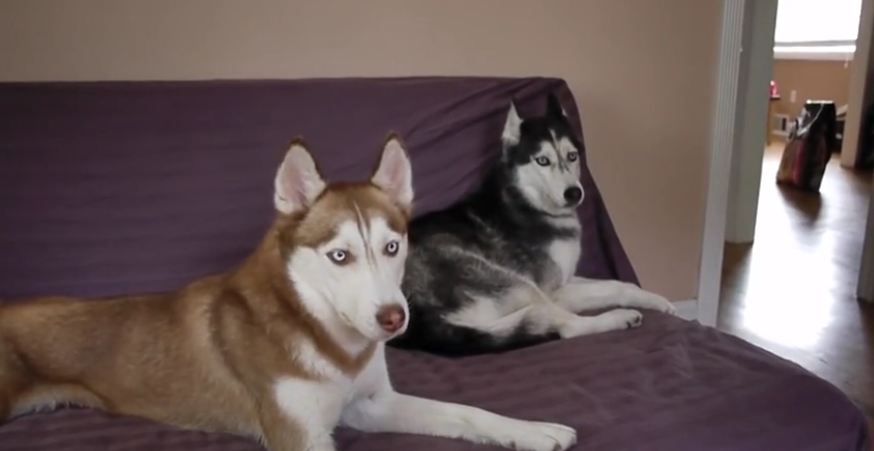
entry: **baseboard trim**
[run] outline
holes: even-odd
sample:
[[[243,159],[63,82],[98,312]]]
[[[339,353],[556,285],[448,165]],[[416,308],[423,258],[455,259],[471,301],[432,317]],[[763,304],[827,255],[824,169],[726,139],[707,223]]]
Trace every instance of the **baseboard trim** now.
[[[698,320],[698,299],[691,299],[689,300],[674,301],[674,304],[678,311],[678,315],[682,318],[688,320]]]

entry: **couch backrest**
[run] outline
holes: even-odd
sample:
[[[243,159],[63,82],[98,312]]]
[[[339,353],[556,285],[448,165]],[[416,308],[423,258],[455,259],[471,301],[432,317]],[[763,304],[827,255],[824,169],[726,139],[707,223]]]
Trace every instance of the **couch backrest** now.
[[[230,269],[255,247],[272,218],[272,182],[277,166],[292,137],[303,135],[329,180],[360,180],[370,175],[387,132],[394,129],[404,137],[413,161],[417,214],[447,206],[475,188],[500,149],[499,137],[510,98],[516,98],[522,116],[542,113],[547,92],[556,92],[581,134],[577,109],[567,85],[556,78],[426,78],[259,81],[39,83],[0,84],[0,299],[49,294],[95,296],[172,290],[199,276]],[[580,274],[636,280],[588,170],[582,171],[587,198],[579,212],[584,222],[584,251]]]

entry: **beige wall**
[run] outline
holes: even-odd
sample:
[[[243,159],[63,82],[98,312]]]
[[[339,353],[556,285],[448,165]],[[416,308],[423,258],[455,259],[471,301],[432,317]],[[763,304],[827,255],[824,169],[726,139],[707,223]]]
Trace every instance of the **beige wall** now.
[[[778,83],[781,99],[774,104],[773,112],[794,115],[798,115],[807,99],[817,99],[834,100],[838,107],[847,104],[849,91],[851,68],[851,62],[811,60],[789,60],[779,59],[774,61],[773,70],[773,79]],[[797,91],[797,96],[795,102],[790,101],[790,93],[793,89]]]
[[[568,79],[583,110],[591,164],[625,245],[646,286],[677,300],[696,297],[703,221],[721,2],[717,0],[576,0],[541,2],[526,0],[318,1],[303,2],[223,0],[3,0],[0,4],[0,80],[190,79],[384,75],[550,75]]]

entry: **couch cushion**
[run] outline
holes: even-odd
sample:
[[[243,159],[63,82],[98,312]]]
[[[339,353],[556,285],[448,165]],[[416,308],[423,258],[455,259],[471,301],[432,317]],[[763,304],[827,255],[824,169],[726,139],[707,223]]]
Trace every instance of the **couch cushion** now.
[[[474,188],[500,150],[500,136],[510,98],[517,98],[522,115],[542,113],[547,92],[556,91],[580,134],[577,109],[570,91],[562,80],[538,78],[403,78],[258,81],[0,84],[0,298],[53,294],[62,295],[100,296],[172,290],[202,275],[228,270],[254,248],[272,218],[272,181],[279,162],[293,136],[304,136],[329,180],[360,180],[369,176],[388,131],[400,131],[412,157],[418,214],[449,205]],[[589,171],[584,167],[582,177],[587,197],[579,213],[583,220],[585,253],[579,268],[582,275],[636,280]]]

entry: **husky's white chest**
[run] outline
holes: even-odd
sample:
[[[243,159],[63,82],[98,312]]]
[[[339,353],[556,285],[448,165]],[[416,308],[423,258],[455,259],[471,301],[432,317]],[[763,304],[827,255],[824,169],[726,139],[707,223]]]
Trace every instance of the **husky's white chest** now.
[[[577,264],[581,254],[580,238],[569,238],[567,239],[556,239],[549,245],[548,252],[549,257],[558,267],[561,273],[561,283],[565,284],[576,271]]]
[[[564,284],[575,274],[577,265],[581,254],[581,225],[577,216],[574,215],[560,218],[552,218],[551,224],[564,230],[570,230],[574,232],[574,236],[568,237],[557,238],[552,241],[547,248],[547,252],[550,258],[557,266],[561,273],[561,284]]]
[[[330,372],[315,373],[321,375],[320,379],[305,379],[297,377],[284,377],[277,380],[274,386],[275,401],[285,414],[296,421],[307,430],[332,430],[339,422],[346,408],[356,400],[368,397],[390,385],[384,353],[384,345],[380,343],[369,361],[357,375],[351,377],[335,369]],[[329,367],[330,363],[319,356],[315,356],[323,362],[316,363],[308,362],[306,368],[310,371]],[[301,362],[302,357],[298,357],[298,362]]]

